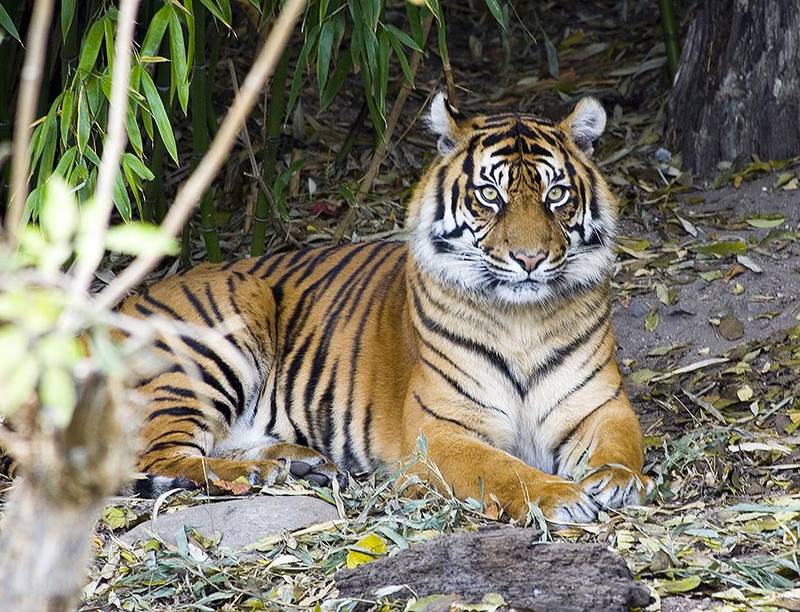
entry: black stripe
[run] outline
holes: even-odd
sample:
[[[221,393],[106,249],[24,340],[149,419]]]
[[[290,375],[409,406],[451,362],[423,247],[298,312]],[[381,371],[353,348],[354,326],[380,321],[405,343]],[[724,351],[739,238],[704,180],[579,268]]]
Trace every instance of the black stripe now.
[[[437,413],[424,404],[417,393],[415,391],[414,397],[423,412],[439,420],[445,421],[456,425],[466,430],[484,440],[487,438],[482,433],[467,425],[457,420],[442,415]]]
[[[439,221],[443,220],[445,212],[444,191],[444,182],[447,170],[447,166],[443,165],[437,170],[435,179],[436,181],[436,210],[434,218],[434,221]]]
[[[217,381],[212,386],[223,394],[237,410],[238,413],[243,410],[245,402],[245,393],[241,381],[232,368],[214,351],[205,345],[188,336],[182,335],[179,337],[184,343],[197,353],[214,362],[228,384],[234,391],[237,394],[235,399]],[[201,367],[201,373],[206,371]],[[205,375],[202,379],[207,382]]]
[[[449,357],[443,352],[436,347],[426,338],[420,335],[418,337],[422,344],[432,352],[439,358],[447,362],[449,366],[456,370],[460,375],[468,379],[476,385],[480,385],[479,381],[458,365]]]
[[[501,409],[484,403],[470,394],[455,380],[437,366],[424,357],[420,357],[422,363],[434,371],[457,392],[463,397],[475,405],[485,410],[499,413],[508,416],[506,412]]]
[[[142,299],[152,306],[167,313],[171,317],[181,322],[183,319],[175,310],[163,302],[153,297],[147,291],[142,295]]]
[[[365,416],[363,422],[362,437],[364,445],[364,449],[368,464],[366,467],[367,471],[372,470],[374,462],[374,459],[372,455],[371,441],[372,431],[372,415],[374,408],[373,404],[370,400],[365,407]]]
[[[338,360],[334,362],[328,384],[317,406],[317,424],[318,430],[323,424],[324,426],[319,433],[318,439],[320,445],[324,450],[326,455],[330,456],[332,449],[333,432],[334,428],[333,419],[333,413],[335,397],[335,388],[337,380],[338,364]],[[324,412],[324,420],[319,418],[320,412]]]
[[[306,437],[300,430],[292,416],[294,404],[294,396],[296,387],[299,385],[298,374],[305,358],[308,353],[308,349],[316,333],[316,327],[306,337],[304,341],[295,352],[294,357],[288,367],[284,379],[284,385],[287,390],[286,399],[286,415],[293,428],[296,440],[303,439],[305,445],[309,445]]]
[[[185,284],[181,283],[181,289],[184,295],[200,318],[201,318],[207,327],[214,327],[214,322],[208,314],[203,305],[189,288]]]
[[[560,442],[556,445],[553,454],[555,461],[555,466],[554,473],[558,474],[562,459],[561,454],[564,448],[579,430],[589,417],[608,404],[612,401],[618,398],[624,386],[621,381],[610,398],[606,400],[591,410],[572,427],[568,431],[562,438]]]
[[[182,406],[175,406],[177,407],[164,408],[151,412],[147,417],[146,421],[151,421],[161,416],[192,416],[202,418],[205,416],[201,410],[194,408]]]
[[[544,423],[558,406],[568,398],[583,388],[593,380],[602,370],[606,368],[613,358],[613,354],[609,354],[607,358],[601,363],[594,367],[589,374],[582,379],[580,383],[571,388],[568,392],[561,396],[553,405],[546,415],[538,420],[539,424]]]
[[[509,366],[502,356],[486,346],[471,339],[465,338],[450,331],[428,317],[423,308],[415,287],[412,285],[412,296],[415,310],[421,322],[427,330],[444,338],[454,344],[479,354],[492,364],[514,387],[520,397],[524,397],[527,388],[513,376]]]
[[[232,423],[232,412],[229,405],[220,400],[212,398],[205,398],[199,395],[192,390],[183,388],[175,387],[171,385],[164,385],[156,388],[156,391],[161,391],[173,394],[178,397],[168,398],[175,400],[179,398],[191,398],[204,403],[208,400],[215,409],[222,414],[228,424]],[[204,374],[203,381],[210,386],[220,391],[220,388],[208,381],[218,382],[213,379],[206,378],[205,373],[202,369],[201,372]],[[166,400],[167,398],[153,398],[160,401]]]
[[[169,448],[180,447],[193,448],[199,451],[201,455],[205,455],[205,449],[199,445],[193,442],[181,441],[164,441],[151,444],[142,454],[143,457],[150,453]],[[147,472],[147,467],[141,471]]]
[[[390,277],[385,273],[375,285],[368,299],[364,300],[365,306],[360,318],[355,334],[355,341],[352,348],[350,358],[350,373],[348,385],[348,395],[345,407],[344,432],[345,436],[345,447],[344,460],[345,466],[350,466],[355,459],[356,455],[353,443],[354,437],[351,430],[352,417],[355,401],[355,387],[364,329],[368,318],[376,304],[381,300],[377,297],[380,292],[385,293],[386,287]],[[395,250],[388,250],[367,273],[357,294],[352,301],[352,305],[358,305],[361,301],[364,291],[372,278],[377,275],[388,258]],[[370,467],[359,461],[360,467],[365,470]],[[348,314],[348,321],[354,311],[354,307]]]
[[[218,322],[222,322],[224,318],[217,302],[213,295],[210,284],[209,282],[205,282],[204,288],[206,299],[210,305],[213,313]]]
[[[241,314],[241,310],[238,304],[235,299],[236,289],[233,276],[229,276],[227,279],[227,286],[229,294],[229,302],[235,314],[239,315]]]
[[[550,373],[576,350],[592,337],[608,319],[610,311],[610,305],[607,301],[604,309],[591,326],[567,344],[555,350],[550,357],[546,359],[544,363],[538,367],[532,376],[530,386],[536,381],[541,379]]]
[[[274,257],[276,259],[280,258],[272,254],[268,255],[263,255],[255,258],[251,266],[248,268],[247,273],[249,275],[255,275],[258,270],[269,258]]]

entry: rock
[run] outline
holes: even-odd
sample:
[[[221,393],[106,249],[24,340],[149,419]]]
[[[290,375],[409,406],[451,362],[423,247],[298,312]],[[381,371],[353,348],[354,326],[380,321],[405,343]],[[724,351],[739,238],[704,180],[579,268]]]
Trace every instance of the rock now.
[[[498,593],[513,608],[534,609],[538,612],[552,611],[575,612],[602,610],[608,612],[628,610],[634,607],[644,607],[650,603],[649,591],[635,581],[622,557],[599,544],[536,543],[536,531],[507,527],[440,537],[402,551],[393,557],[383,558],[350,570],[343,569],[334,574],[340,597],[369,598],[379,588],[395,585],[406,585],[419,597],[441,593],[459,595],[469,602],[478,602],[488,593]],[[397,596],[408,597],[409,591],[404,589]]]
[[[190,526],[207,538],[219,532],[222,536],[220,547],[236,551],[269,535],[305,528],[316,523],[339,519],[336,507],[317,498],[306,496],[255,496],[228,501],[212,502],[157,516],[155,523],[148,521],[137,526],[122,536],[122,540],[129,544],[156,536],[170,544],[176,544],[176,534],[186,526]]]

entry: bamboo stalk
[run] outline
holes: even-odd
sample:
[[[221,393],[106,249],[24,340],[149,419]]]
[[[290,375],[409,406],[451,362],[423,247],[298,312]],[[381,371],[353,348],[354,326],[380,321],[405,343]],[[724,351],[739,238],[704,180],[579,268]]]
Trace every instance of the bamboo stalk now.
[[[281,130],[286,109],[286,78],[288,70],[288,50],[285,50],[278,64],[271,84],[267,125],[261,169],[262,182],[268,188],[272,188],[276,176],[275,167],[277,163],[280,141]],[[259,191],[254,218],[252,233],[251,256],[258,256],[264,253],[267,216],[271,208],[267,193]],[[276,210],[272,214],[279,214]]]
[[[387,121],[384,137],[378,141],[368,170],[359,187],[356,198],[360,202],[368,194],[377,175],[388,150],[389,143],[412,87],[408,81],[404,80]],[[349,232],[357,213],[358,207],[350,207],[335,230],[332,237],[332,243],[338,243]],[[409,65],[412,76],[416,76],[422,57],[422,53],[414,52]],[[434,16],[430,14],[423,25],[423,40],[427,40]]]
[[[195,48],[192,79],[190,90],[192,133],[194,156],[193,165],[194,169],[207,151],[209,142],[207,107],[210,103],[210,86],[206,74],[206,15],[207,9],[200,3],[196,3],[194,7],[195,11]],[[206,247],[208,259],[212,262],[218,262],[222,260],[215,220],[216,212],[214,204],[213,190],[209,188],[203,195],[200,206],[200,217],[201,231]]]
[[[661,15],[661,21],[667,59],[667,63],[671,79],[674,79],[677,73],[680,54],[679,42],[676,25],[673,4],[673,0],[659,0],[659,7]]]
[[[274,70],[287,43],[292,31],[306,4],[306,0],[288,0],[270,33],[241,88],[211,144],[208,151],[196,169],[179,190],[175,200],[161,226],[162,231],[174,236],[181,228],[195,207],[200,197],[224,163],[248,115],[252,109],[266,82]],[[103,311],[111,308],[119,302],[131,288],[138,284],[161,259],[161,255],[145,254],[140,256],[129,266],[104,290],[97,297],[93,307],[98,311]]]
[[[45,57],[48,39],[48,30],[53,10],[53,0],[36,0],[26,40],[26,52],[20,80],[21,83],[17,103],[13,147],[11,191],[6,219],[6,229],[12,250],[16,245],[28,193],[28,177],[30,162],[30,141]]]
[[[165,173],[164,168],[167,153],[165,146],[160,138],[154,138],[151,160],[148,165],[155,177],[145,188],[145,207],[147,220],[159,223],[163,220],[167,212],[164,178]],[[173,105],[169,102],[170,71],[168,63],[160,63],[156,70],[155,83],[163,102],[168,119],[172,125]]]

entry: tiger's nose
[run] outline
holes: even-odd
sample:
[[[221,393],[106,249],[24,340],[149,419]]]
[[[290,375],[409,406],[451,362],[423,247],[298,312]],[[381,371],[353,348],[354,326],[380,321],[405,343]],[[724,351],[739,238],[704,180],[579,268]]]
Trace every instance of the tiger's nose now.
[[[525,271],[530,273],[536,269],[541,263],[547,259],[548,255],[546,251],[540,251],[534,254],[526,251],[519,251],[515,252],[511,252],[510,257],[522,267]]]

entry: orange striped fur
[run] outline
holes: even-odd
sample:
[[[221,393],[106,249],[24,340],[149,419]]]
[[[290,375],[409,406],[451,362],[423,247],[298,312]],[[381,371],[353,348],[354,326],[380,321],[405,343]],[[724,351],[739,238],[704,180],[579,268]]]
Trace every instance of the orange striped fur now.
[[[139,469],[152,475],[194,480],[245,477],[271,483],[287,469],[323,483],[337,474],[337,468],[364,472],[408,457],[424,433],[430,458],[459,497],[496,496],[514,518],[526,515],[529,501],[537,503],[549,518],[561,521],[591,521],[599,506],[616,507],[637,501],[650,480],[642,475],[643,440],[615,361],[608,283],[616,210],[609,188],[590,158],[592,144],[604,128],[605,115],[595,100],[585,100],[559,125],[526,114],[463,117],[440,96],[433,103],[429,122],[439,137],[440,154],[419,182],[409,205],[407,242],[377,242],[301,250],[217,266],[208,264],[153,285],[125,302],[121,311],[139,317],[162,316],[214,329],[231,322],[214,340],[199,341],[186,334],[156,347],[175,364],[140,387],[148,399]]]

